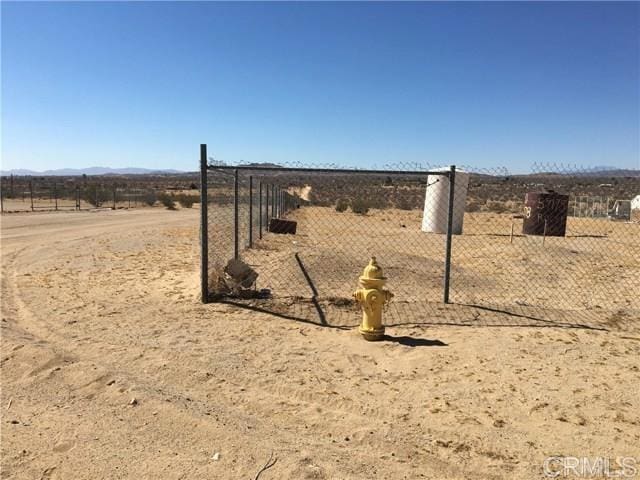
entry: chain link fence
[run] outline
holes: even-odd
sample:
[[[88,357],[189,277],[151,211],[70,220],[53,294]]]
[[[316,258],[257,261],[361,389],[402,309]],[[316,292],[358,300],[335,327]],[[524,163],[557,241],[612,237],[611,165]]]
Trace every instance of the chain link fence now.
[[[102,181],[91,179],[56,180],[49,178],[2,176],[0,180],[0,212],[7,213],[49,211],[76,211],[100,208],[114,209],[124,209],[148,207],[164,203],[164,199],[169,198],[184,205],[193,203],[190,199],[197,200],[197,195],[190,192],[197,192],[196,177],[186,176],[178,180],[163,180],[169,184],[164,186],[161,182],[150,183],[128,179],[117,181]]]
[[[572,321],[607,317],[614,320],[640,316],[640,206],[633,211],[630,204],[640,193],[640,171],[596,171],[574,167],[536,164],[527,175],[505,175],[490,171],[471,176],[466,202],[464,232],[453,240],[451,297],[456,303],[483,307],[536,318],[543,312],[546,317]]]
[[[511,174],[505,169],[442,168],[399,165],[382,171],[346,170],[333,167],[314,168],[288,165],[205,165],[203,175],[207,184],[207,208],[203,212],[207,270],[203,272],[203,300],[231,301],[255,309],[334,326],[357,325],[357,308],[351,296],[362,270],[371,256],[375,256],[388,278],[388,287],[395,295],[385,315],[387,324],[503,322],[524,325],[594,326],[640,318],[640,212],[631,207],[640,190],[640,172],[594,172],[536,164],[528,174]]]
[[[295,169],[284,171],[280,168],[266,169],[260,167],[244,169],[211,168],[207,170],[208,206],[207,232],[208,246],[207,296],[213,299],[236,297],[248,299],[253,305],[283,313],[295,311],[304,317],[317,315],[321,322],[327,322],[330,314],[334,321],[345,314],[351,319],[355,307],[351,294],[357,286],[357,279],[372,256],[376,256],[392,283],[395,299],[389,310],[401,316],[405,306],[414,309],[426,299],[442,302],[446,230],[431,234],[424,234],[413,210],[425,201],[418,192],[431,180],[447,179],[448,172],[407,171],[357,172],[320,169],[316,171]],[[238,260],[249,266],[258,275],[256,280],[240,286],[242,279],[233,276],[234,263],[229,260]]]

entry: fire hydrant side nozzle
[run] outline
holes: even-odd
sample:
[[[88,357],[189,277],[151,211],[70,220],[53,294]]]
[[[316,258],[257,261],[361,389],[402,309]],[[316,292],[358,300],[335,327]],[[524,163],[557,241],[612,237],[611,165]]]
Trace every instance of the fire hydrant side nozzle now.
[[[370,261],[359,278],[359,283],[360,287],[354,292],[353,296],[362,308],[363,316],[359,331],[365,339],[370,341],[381,340],[384,336],[385,327],[382,323],[382,314],[383,306],[390,301],[393,296],[391,292],[384,287],[386,281],[382,269],[378,264],[375,257],[371,257]]]

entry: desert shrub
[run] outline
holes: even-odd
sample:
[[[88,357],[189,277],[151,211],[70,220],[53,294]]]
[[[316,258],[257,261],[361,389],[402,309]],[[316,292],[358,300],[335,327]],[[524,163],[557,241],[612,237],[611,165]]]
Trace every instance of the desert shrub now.
[[[112,192],[98,186],[93,185],[81,191],[80,198],[94,207],[98,207],[102,205],[106,202],[112,200]]]
[[[400,196],[397,201],[395,206],[399,209],[404,210],[412,210],[413,206],[411,200],[405,196]]]
[[[511,213],[522,213],[523,209],[523,205],[522,202],[518,202],[510,200],[504,203],[506,211],[510,212]]]
[[[370,209],[385,209],[393,207],[393,202],[391,196],[391,192],[388,191],[389,195],[378,194],[377,192],[373,192],[370,196],[366,198],[366,203]]]
[[[165,193],[161,193],[158,197],[158,198],[163,205],[169,210],[175,210],[175,201],[173,196]]]
[[[351,208],[352,212],[358,214],[363,214],[361,215],[367,214],[370,208],[369,203],[366,199],[360,198],[356,198],[351,201]]]
[[[182,208],[192,208],[193,204],[196,202],[197,198],[196,196],[185,194],[180,194],[175,196],[175,199],[178,201]]]
[[[465,208],[465,211],[468,212],[476,212],[480,210],[480,204],[476,201],[471,201],[469,202],[468,202]]]
[[[347,200],[342,198],[336,202],[335,209],[338,212],[343,212],[347,210],[349,206],[349,204]]]
[[[488,200],[486,204],[488,211],[496,213],[502,213],[506,211],[507,209],[506,205],[502,202],[498,201]]]
[[[315,206],[322,206],[324,207],[331,206],[333,202],[330,198],[330,195],[328,199],[327,197],[329,196],[322,196],[318,195],[315,191],[312,190],[309,194],[309,203]]]
[[[80,198],[84,201],[95,207],[97,207],[99,203],[99,200],[97,203],[96,199],[97,195],[96,194],[96,188],[92,188],[90,189],[86,189],[81,191]]]
[[[157,198],[156,193],[152,191],[150,191],[144,193],[141,198],[141,202],[149,206],[152,206],[156,204]]]

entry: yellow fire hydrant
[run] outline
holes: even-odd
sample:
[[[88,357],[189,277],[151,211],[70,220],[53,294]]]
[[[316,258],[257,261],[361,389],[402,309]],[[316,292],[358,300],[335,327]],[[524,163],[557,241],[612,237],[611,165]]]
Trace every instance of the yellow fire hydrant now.
[[[383,276],[382,268],[377,263],[375,257],[372,257],[359,279],[360,288],[355,291],[353,295],[355,300],[362,306],[363,316],[359,331],[366,340],[373,341],[383,339],[385,329],[382,323],[382,314],[383,306],[390,301],[393,296],[391,292],[384,287],[387,278]]]

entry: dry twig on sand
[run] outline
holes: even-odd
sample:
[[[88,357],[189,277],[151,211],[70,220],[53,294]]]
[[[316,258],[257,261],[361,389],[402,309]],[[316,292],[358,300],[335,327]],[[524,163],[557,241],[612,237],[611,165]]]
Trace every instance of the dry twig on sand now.
[[[254,480],[258,480],[258,479],[261,474],[261,473],[275,465],[277,461],[277,456],[275,459],[273,456],[273,452],[271,452],[271,454],[269,458],[265,464],[256,474],[254,478]]]

